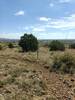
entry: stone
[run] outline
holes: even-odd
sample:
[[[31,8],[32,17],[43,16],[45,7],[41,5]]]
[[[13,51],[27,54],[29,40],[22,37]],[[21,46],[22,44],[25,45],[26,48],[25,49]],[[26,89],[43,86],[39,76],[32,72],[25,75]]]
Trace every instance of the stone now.
[[[72,77],[71,81],[74,82],[74,79]]]

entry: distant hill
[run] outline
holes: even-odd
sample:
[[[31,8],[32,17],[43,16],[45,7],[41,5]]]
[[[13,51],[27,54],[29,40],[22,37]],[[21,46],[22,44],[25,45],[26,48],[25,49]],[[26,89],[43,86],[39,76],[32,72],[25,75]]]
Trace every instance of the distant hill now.
[[[4,38],[0,38],[0,42],[18,42],[20,40],[18,39],[12,39]],[[67,44],[74,43],[75,43],[75,39],[59,39],[59,41],[63,41],[62,42]],[[48,43],[48,44],[54,39],[40,39],[42,40],[38,40],[40,44],[43,44]]]
[[[4,38],[0,38],[0,42],[16,42],[20,40],[18,39],[10,39]]]
[[[57,39],[60,41],[66,44],[68,44],[75,43],[75,39]],[[39,44],[42,45],[49,44],[52,40],[56,40],[54,39],[49,39],[51,40],[47,39],[49,40],[45,39],[41,39],[43,40],[39,40]]]
[[[75,39],[55,39],[66,43],[75,43]],[[48,39],[43,39],[38,41],[46,43],[53,41],[52,40],[56,40],[54,39],[49,39],[51,40]]]

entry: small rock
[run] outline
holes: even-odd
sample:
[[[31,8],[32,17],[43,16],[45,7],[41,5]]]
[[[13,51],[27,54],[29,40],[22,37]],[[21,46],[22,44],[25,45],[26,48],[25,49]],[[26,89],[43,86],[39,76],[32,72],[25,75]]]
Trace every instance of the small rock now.
[[[61,78],[60,76],[59,80],[63,80],[62,76]]]
[[[74,82],[74,79],[72,77],[71,81]]]
[[[75,87],[73,90],[74,94],[75,92]]]
[[[7,93],[11,93],[10,89],[6,88],[5,88],[4,92]]]
[[[72,84],[67,80],[65,80],[62,82],[70,88],[72,87]]]
[[[71,88],[72,86],[72,84],[69,84],[68,87]]]
[[[68,100],[72,100],[71,97],[68,97]]]
[[[44,68],[48,69],[51,68],[47,65],[45,65]]]

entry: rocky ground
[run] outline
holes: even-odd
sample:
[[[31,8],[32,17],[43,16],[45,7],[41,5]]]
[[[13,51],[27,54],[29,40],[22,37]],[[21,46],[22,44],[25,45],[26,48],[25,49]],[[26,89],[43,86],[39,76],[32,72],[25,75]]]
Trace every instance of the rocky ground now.
[[[54,72],[50,72],[49,70],[50,64],[47,62],[51,60],[48,58],[52,57],[46,52],[48,51],[40,49],[40,52],[44,52],[43,53],[41,57],[40,55],[38,61],[36,58],[36,54],[34,53],[21,53],[17,51],[19,50],[13,49],[8,49],[0,51],[0,100],[75,100],[75,75],[63,74],[56,73]]]

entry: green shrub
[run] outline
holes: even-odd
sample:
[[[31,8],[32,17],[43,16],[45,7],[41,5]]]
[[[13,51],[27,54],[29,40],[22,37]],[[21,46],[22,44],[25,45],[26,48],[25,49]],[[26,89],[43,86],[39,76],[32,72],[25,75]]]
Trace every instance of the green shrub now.
[[[10,48],[14,48],[14,47],[13,43],[9,43],[8,46]]]
[[[31,34],[24,34],[24,36],[22,36],[19,42],[19,44],[22,48],[23,52],[33,51],[33,52],[37,50],[38,48],[38,41],[36,37]]]
[[[2,45],[0,45],[0,50],[2,50]]]
[[[75,49],[75,43],[73,43],[69,45],[69,48],[74,49]]]
[[[52,51],[58,51],[56,50],[64,51],[65,49],[65,47],[63,43],[57,40],[53,40],[50,44],[49,47],[51,52]]]
[[[60,71],[61,72],[73,74],[75,71],[75,58],[70,54],[65,54],[63,55],[54,57],[54,58],[51,70],[54,71]]]

